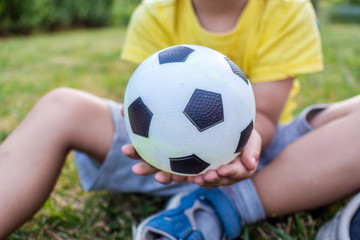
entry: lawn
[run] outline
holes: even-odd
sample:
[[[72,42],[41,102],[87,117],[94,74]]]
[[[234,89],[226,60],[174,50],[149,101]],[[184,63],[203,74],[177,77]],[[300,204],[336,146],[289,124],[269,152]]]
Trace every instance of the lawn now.
[[[118,28],[106,28],[91,30],[80,30],[47,34],[39,34],[28,37],[16,37],[0,39],[0,141],[6,138],[21,121],[40,97],[53,88],[64,86],[82,89],[102,97],[110,98],[117,101],[122,101],[125,85],[135,66],[120,61],[119,57],[126,29]],[[81,188],[71,154],[53,193],[41,210],[9,239],[130,239],[133,228],[141,219],[162,208],[166,202],[162,199],[135,195],[101,192],[86,193]],[[331,24],[326,21],[326,15],[320,15],[321,23],[321,30],[324,46],[325,71],[311,75],[301,76],[302,93],[299,97],[298,111],[310,104],[337,101],[360,93],[360,37],[359,26],[354,24]],[[339,202],[333,205],[312,211],[271,219],[245,228],[241,239],[313,239],[318,227],[333,215],[344,202]]]

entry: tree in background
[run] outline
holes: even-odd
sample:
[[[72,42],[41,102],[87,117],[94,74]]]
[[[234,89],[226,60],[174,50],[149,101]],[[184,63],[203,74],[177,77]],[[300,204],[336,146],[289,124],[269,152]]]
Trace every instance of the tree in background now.
[[[5,0],[0,0],[0,35],[18,33],[30,33],[34,31],[45,31],[76,27],[98,27],[107,25],[110,22],[112,14],[113,0],[38,0],[13,0],[9,1]]]

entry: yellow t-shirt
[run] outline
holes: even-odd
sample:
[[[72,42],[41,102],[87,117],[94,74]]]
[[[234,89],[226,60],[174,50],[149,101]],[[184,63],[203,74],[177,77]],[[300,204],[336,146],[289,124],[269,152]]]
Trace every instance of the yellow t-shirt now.
[[[210,32],[202,28],[196,16],[190,0],[145,0],[135,11],[130,22],[122,54],[122,59],[139,64],[146,58],[157,51],[170,46],[180,44],[194,44],[206,46],[222,53],[234,61],[245,73],[252,83],[280,80],[303,73],[307,73],[322,70],[322,60],[321,43],[314,11],[311,4],[308,0],[249,0],[235,27],[229,32],[219,34]],[[296,105],[293,98],[299,90],[299,85],[296,80],[282,115],[280,121],[285,122],[292,118],[292,112]]]

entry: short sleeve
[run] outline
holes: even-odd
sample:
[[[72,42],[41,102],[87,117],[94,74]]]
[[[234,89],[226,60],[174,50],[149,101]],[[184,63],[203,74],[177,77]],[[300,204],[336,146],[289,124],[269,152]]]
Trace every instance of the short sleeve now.
[[[316,17],[314,11],[310,2],[305,0],[297,0],[293,1],[285,0],[280,1],[269,1],[268,9],[265,13],[263,22],[261,26],[259,40],[256,52],[254,56],[252,67],[249,75],[253,82],[260,82],[284,79],[288,77],[296,76],[298,74],[320,71],[323,67],[322,60],[321,42]]]
[[[138,64],[153,53],[168,46],[172,45],[172,37],[170,23],[172,19],[165,19],[170,15],[165,13],[166,9],[160,2],[150,1],[146,1],[141,4],[134,12],[131,18],[128,28],[121,56],[122,59]]]

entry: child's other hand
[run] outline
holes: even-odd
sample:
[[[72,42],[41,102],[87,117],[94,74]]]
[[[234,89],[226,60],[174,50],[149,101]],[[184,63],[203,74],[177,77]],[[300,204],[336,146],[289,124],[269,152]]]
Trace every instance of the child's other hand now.
[[[195,183],[204,188],[212,188],[221,186],[230,185],[250,177],[254,175],[256,171],[258,165],[258,161],[261,151],[261,137],[255,129],[251,135],[249,140],[247,144],[244,148],[241,154],[228,164],[222,166],[216,170],[209,170],[204,174],[196,176],[188,177],[188,181]]]
[[[185,182],[187,179],[187,177],[173,174],[166,172],[160,170],[148,164],[148,163],[141,159],[141,158],[138,154],[133,146],[134,145],[129,144],[128,145],[124,145],[122,148],[122,152],[129,157],[133,159],[136,159],[141,160],[136,164],[132,167],[132,171],[137,175],[148,176],[148,175],[155,174],[155,179],[160,183],[165,184],[169,184],[172,182]]]
[[[254,175],[256,171],[261,150],[261,138],[257,131],[254,129],[248,142],[244,148],[241,154],[228,164],[222,166],[216,170],[210,170],[203,174],[196,176],[182,176],[162,171],[150,165],[142,159],[131,144],[125,145],[122,148],[122,152],[130,158],[141,160],[133,166],[132,170],[135,174],[145,176],[155,174],[156,181],[163,184],[169,184],[172,182],[179,182],[177,183],[188,181],[199,185],[204,188],[211,188],[233,184]],[[121,113],[124,114],[122,109]]]
[[[121,149],[124,154],[133,159],[141,160],[136,164],[132,167],[132,171],[137,175],[146,176],[150,175],[155,174],[155,178],[159,183],[164,184],[169,184],[172,182],[178,182],[178,183],[187,181],[187,177],[173,174],[166,172],[160,170],[152,166],[143,160],[142,160],[140,156],[136,151],[132,144],[127,144],[129,145],[124,145]],[[124,116],[124,110],[122,106],[121,111],[122,116]]]
[[[132,170],[135,174],[145,176],[155,174],[156,181],[163,184],[169,184],[172,182],[183,182],[188,181],[199,185],[204,188],[211,188],[221,186],[230,185],[252,176],[255,172],[257,168],[259,155],[261,150],[261,140],[259,134],[254,130],[247,144],[240,155],[228,164],[222,166],[216,170],[209,170],[204,174],[196,176],[189,176],[189,177],[177,175],[162,171],[150,165],[142,160],[133,166]],[[122,148],[123,153],[133,159],[141,159],[132,145],[124,145]]]

